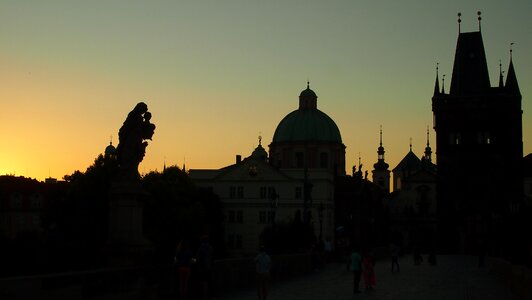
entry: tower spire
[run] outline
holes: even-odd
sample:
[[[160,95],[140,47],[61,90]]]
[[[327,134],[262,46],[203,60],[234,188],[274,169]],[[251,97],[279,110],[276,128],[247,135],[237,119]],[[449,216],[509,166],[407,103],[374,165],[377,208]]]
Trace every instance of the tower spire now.
[[[458,31],[460,35],[461,32],[461,12],[458,12]]]
[[[442,92],[440,93],[445,94],[445,78],[446,74],[443,74],[442,77]]]
[[[427,133],[427,142],[424,153],[424,161],[427,162],[431,162],[431,157],[432,151],[430,146],[429,133],[429,127],[427,124],[427,130],[426,135]]]
[[[499,88],[503,88],[504,87],[503,78],[502,63],[500,59],[499,61],[499,72],[500,70],[499,79]]]
[[[382,148],[382,125],[380,125],[380,145]]]
[[[512,46],[515,44],[511,42],[510,47],[510,62],[507,74],[506,82],[505,87],[507,91],[513,94],[520,95],[520,91],[515,72],[512,59],[512,53],[513,51]]]
[[[440,91],[438,90],[440,90],[439,85],[439,73],[438,75],[439,67],[439,63],[437,63],[436,68],[436,77],[434,91],[434,96],[438,95]]]
[[[479,32],[481,32],[481,19],[482,21],[481,13],[479,10],[477,13],[478,18],[477,16],[479,28]]]

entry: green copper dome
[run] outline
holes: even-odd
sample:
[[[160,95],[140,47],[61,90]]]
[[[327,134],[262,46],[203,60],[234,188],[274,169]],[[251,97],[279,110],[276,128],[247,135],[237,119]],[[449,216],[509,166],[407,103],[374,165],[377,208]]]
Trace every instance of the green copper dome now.
[[[299,109],[290,113],[281,121],[277,127],[273,137],[273,143],[286,142],[292,142],[296,141],[301,142],[333,142],[342,143],[340,132],[336,124],[329,116],[317,109]]]
[[[272,143],[289,142],[327,142],[342,143],[340,132],[336,124],[328,115],[317,109],[317,96],[315,92],[310,89],[309,82],[307,82],[307,88],[300,93],[299,100],[299,109],[288,114],[278,125],[273,137]]]

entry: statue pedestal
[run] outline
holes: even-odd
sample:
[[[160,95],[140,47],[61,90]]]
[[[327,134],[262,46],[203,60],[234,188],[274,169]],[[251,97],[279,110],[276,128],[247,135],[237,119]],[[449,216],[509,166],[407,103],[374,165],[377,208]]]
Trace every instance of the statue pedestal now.
[[[142,189],[139,182],[123,182],[117,181],[112,184],[110,191],[109,227],[108,238],[107,251],[112,265],[137,265],[152,251],[153,247],[152,243],[143,236],[143,211],[144,203],[149,194]]]

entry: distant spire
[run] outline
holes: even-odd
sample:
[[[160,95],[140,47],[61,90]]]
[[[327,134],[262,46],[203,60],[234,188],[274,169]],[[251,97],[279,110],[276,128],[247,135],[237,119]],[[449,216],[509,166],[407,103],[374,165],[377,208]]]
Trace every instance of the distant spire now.
[[[166,157],[164,157],[163,164],[163,173],[166,169]]]
[[[442,92],[440,93],[445,94],[445,78],[446,74],[443,74],[442,77]]]
[[[409,146],[410,152],[412,152],[412,137],[410,137],[410,141]]]
[[[377,153],[378,153],[378,161],[384,161],[384,156],[385,152],[382,141],[382,124],[380,127],[380,141]]]
[[[479,32],[481,32],[481,20],[482,20],[481,16],[481,12],[479,10],[477,13],[478,18]]]
[[[424,154],[424,160],[428,162],[431,162],[431,157],[432,151],[430,146],[429,135],[429,127],[427,124],[427,142]]]
[[[259,133],[258,139],[259,141],[259,146],[261,146],[261,142],[262,138],[261,134]]]
[[[458,31],[460,35],[461,32],[461,12],[458,12]]]
[[[186,172],[186,163],[185,165],[186,161],[186,157],[185,156],[183,160],[183,164],[182,171],[185,172]]]
[[[310,89],[309,84],[310,86],[310,83],[308,79],[307,82],[307,89]]]
[[[520,95],[520,91],[515,72],[512,59],[512,53],[513,51],[512,46],[515,44],[511,42],[510,47],[510,62],[507,74],[506,82],[505,87],[507,91],[513,94]]]
[[[382,125],[380,125],[380,145],[382,148]]]
[[[503,82],[503,78],[502,63],[500,59],[499,62],[499,69],[500,73],[499,80],[499,88],[503,88],[504,86]]]

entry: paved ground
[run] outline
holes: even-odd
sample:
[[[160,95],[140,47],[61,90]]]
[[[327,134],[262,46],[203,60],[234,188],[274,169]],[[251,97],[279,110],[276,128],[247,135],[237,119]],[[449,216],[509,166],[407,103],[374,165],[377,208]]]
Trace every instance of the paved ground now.
[[[400,260],[401,272],[393,274],[390,271],[390,261],[378,261],[376,267],[377,286],[375,291],[352,295],[352,274],[346,271],[345,265],[337,263],[331,263],[323,269],[308,275],[287,281],[273,284],[270,289],[269,300],[278,300],[285,299],[289,300],[310,299],[320,300],[331,299],[337,300],[348,299],[381,299],[438,300],[442,299],[463,300],[477,300],[481,299],[492,300],[499,299],[509,300],[518,299],[494,275],[489,272],[489,268],[477,268],[477,260],[473,257],[455,256],[439,256],[437,266],[431,266],[426,263],[415,266],[411,257],[404,257]],[[256,292],[253,288],[223,295],[218,299],[245,300],[257,299]]]

